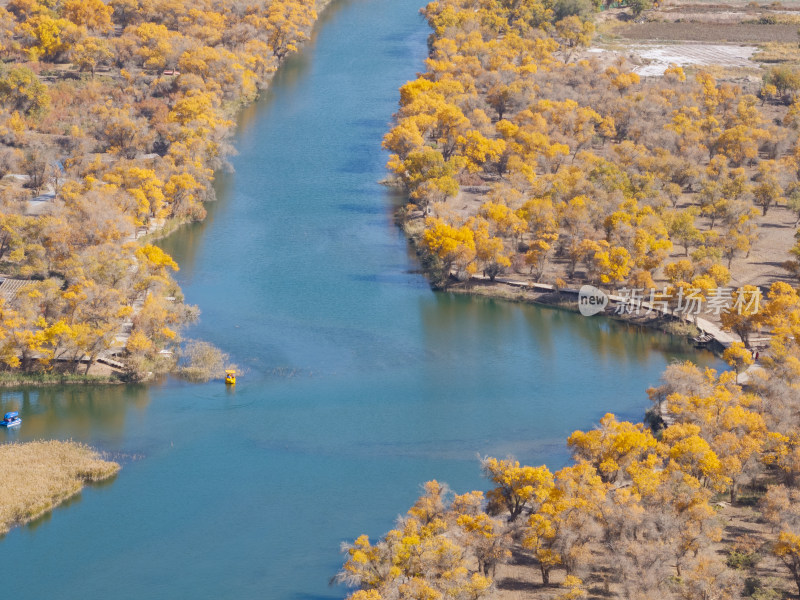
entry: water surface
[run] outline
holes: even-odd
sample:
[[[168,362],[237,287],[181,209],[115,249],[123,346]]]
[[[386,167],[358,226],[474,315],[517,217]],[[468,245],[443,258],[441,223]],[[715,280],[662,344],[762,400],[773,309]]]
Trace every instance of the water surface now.
[[[513,454],[525,462],[560,467],[567,459],[563,439],[574,429],[591,427],[607,411],[639,420],[647,404],[646,392],[670,360],[687,356],[688,349],[666,336],[555,310],[431,293],[391,216],[396,197],[376,183],[384,174],[380,141],[397,103],[397,87],[423,69],[428,31],[418,14],[419,0],[340,0],[325,12],[312,42],[280,70],[270,91],[242,116],[234,174],[219,177],[219,197],[205,223],[184,229],[162,243],[183,267],[178,277],[188,298],[202,308],[202,321],[188,335],[215,342],[246,370],[234,391],[219,383],[191,385],[171,380],[153,387],[60,388],[2,393],[2,411],[20,407],[25,422],[18,434],[0,434],[2,439],[72,438],[96,445],[124,462],[121,474],[110,484],[86,489],[82,496],[33,526],[13,530],[0,544],[4,594],[17,599],[303,599],[342,598],[347,591],[327,585],[340,564],[339,543],[363,532],[379,535],[412,503],[422,482],[435,477],[462,491],[483,486],[475,456]]]

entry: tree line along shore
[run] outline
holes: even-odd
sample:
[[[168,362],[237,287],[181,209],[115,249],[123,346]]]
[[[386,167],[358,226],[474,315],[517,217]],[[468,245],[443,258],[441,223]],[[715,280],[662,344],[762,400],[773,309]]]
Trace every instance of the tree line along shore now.
[[[798,247],[793,239],[768,257],[781,268],[780,277],[744,269],[749,251],[771,234],[769,216],[781,211],[795,229],[800,209],[798,125],[800,76],[795,62],[782,62],[759,73],[758,80],[727,81],[706,69],[669,66],[661,77],[640,78],[625,57],[586,51],[595,33],[595,14],[604,4],[571,0],[476,1],[437,0],[422,10],[432,29],[426,72],[400,88],[400,109],[383,145],[392,153],[388,166],[411,199],[397,214],[436,288],[468,288],[471,281],[512,273],[515,280],[550,283],[556,288],[591,283],[612,292],[617,287],[692,291],[708,302],[720,288],[728,288],[733,301],[759,291],[759,309],[720,311],[719,324],[741,338],[723,356],[735,370],[721,373],[685,362],[668,366],[659,385],[647,391],[652,404],[644,423],[624,422],[607,413],[592,431],[576,431],[566,440],[573,462],[558,471],[521,464],[513,458],[482,457],[480,465],[489,489],[456,493],[439,481],[426,482],[422,495],[389,532],[375,540],[363,534],[343,547],[344,565],[334,580],[355,588],[348,600],[575,599],[586,598],[721,600],[739,598],[776,599],[798,596],[800,587],[800,301],[796,287]],[[738,374],[754,361],[746,345],[759,330],[770,340],[746,386],[738,385]],[[758,15],[770,7],[746,5],[768,24],[779,17]],[[638,15],[652,4],[636,1],[626,11]],[[505,293],[482,286],[484,294]]]
[[[774,285],[764,306],[764,316],[772,335],[770,347],[745,387],[738,384],[738,374],[753,358],[741,343],[733,345],[723,355],[735,369],[721,373],[686,362],[669,365],[659,385],[646,391],[652,404],[643,423],[630,423],[607,413],[593,430],[573,432],[566,440],[573,462],[560,470],[522,464],[513,458],[483,457],[479,462],[490,489],[456,493],[438,481],[426,482],[423,494],[389,532],[374,541],[365,534],[342,546],[346,561],[334,581],[357,588],[347,600],[542,599],[620,598],[625,600],[674,599],[698,600],[747,598],[776,600],[800,595],[800,310],[800,296],[790,285]]]
[[[462,291],[509,273],[515,280],[573,287],[589,282],[611,291],[623,288],[664,292],[671,298],[691,293],[702,303],[724,290],[730,295],[767,289],[775,281],[797,282],[799,247],[794,237],[800,217],[798,128],[800,76],[795,52],[786,60],[770,55],[768,68],[752,62],[749,69],[683,68],[672,64],[658,77],[639,77],[630,53],[590,47],[596,32],[592,2],[559,0],[530,7],[529,2],[507,8],[501,17],[491,4],[474,3],[475,17],[467,19],[461,3],[433,2],[423,11],[432,27],[427,71],[401,88],[395,127],[385,136],[384,145],[392,154],[388,166],[396,182],[409,193],[411,201],[397,215],[419,253],[434,286]],[[768,28],[800,23],[800,15],[751,4],[740,14]],[[599,26],[606,40],[611,27],[606,17]],[[739,334],[716,313],[711,319]],[[642,11],[649,3],[635,3],[630,10]]]
[[[205,218],[203,202],[213,200],[213,172],[227,166],[235,114],[265,87],[282,60],[300,48],[326,2],[210,0],[188,3],[177,0],[11,0],[0,7],[0,311],[0,386],[135,381],[176,369],[179,354],[188,361],[177,371],[197,381],[219,374],[228,357],[208,343],[191,342],[179,353],[180,329],[198,317],[199,309],[186,303],[172,275],[179,265],[149,240],[175,225]],[[4,469],[0,500],[0,534],[41,516],[80,491],[84,484],[111,478],[120,468],[80,443],[43,441],[0,445],[0,461]]]
[[[81,379],[72,374],[95,373],[94,382],[110,372],[132,381],[175,369],[179,354],[180,329],[198,317],[199,309],[187,304],[172,275],[179,268],[173,259],[148,241],[166,226],[205,218],[203,202],[213,199],[213,172],[226,167],[235,114],[267,85],[280,62],[306,40],[318,15],[315,0],[202,0],[190,3],[174,0],[10,0],[0,8],[0,280],[0,374],[5,381],[33,383]],[[203,377],[202,364],[218,367],[224,357],[207,346],[193,348],[199,363],[188,374]]]

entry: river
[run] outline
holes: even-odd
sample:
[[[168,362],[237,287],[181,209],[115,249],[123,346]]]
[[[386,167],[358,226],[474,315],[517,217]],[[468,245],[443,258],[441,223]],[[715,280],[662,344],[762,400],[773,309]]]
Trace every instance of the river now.
[[[245,371],[234,391],[217,382],[196,386],[173,380],[149,387],[59,388],[2,393],[2,409],[21,408],[25,422],[14,439],[71,438],[97,446],[124,463],[115,481],[87,488],[81,496],[33,525],[13,530],[0,543],[3,595],[17,600],[50,598],[90,600],[159,598],[305,600],[343,597],[347,590],[327,585],[341,563],[339,544],[362,533],[381,535],[413,501],[424,481],[438,477],[460,492],[483,487],[476,455],[515,455],[524,462],[558,467],[568,460],[563,438],[576,428],[590,428],[607,410],[638,421],[647,405],[646,388],[655,384],[669,360],[690,356],[714,363],[710,354],[699,355],[667,336],[555,310],[432,293],[390,216],[399,198],[376,183],[385,173],[380,141],[398,101],[397,87],[423,69],[428,30],[418,13],[419,0],[339,0],[324,13],[309,45],[281,68],[268,94],[243,114],[236,140],[235,174],[218,178],[219,197],[204,223],[182,229],[162,243],[183,267],[178,277],[188,299],[202,308],[201,322],[188,333],[224,348]]]

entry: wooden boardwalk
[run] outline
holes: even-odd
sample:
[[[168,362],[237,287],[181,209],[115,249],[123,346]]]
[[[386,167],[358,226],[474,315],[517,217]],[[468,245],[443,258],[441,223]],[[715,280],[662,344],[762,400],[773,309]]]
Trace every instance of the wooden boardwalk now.
[[[669,309],[665,310],[659,306],[653,306],[648,302],[642,302],[639,306],[641,311],[658,313],[663,316],[669,316],[681,318],[688,322],[694,323],[701,332],[712,336],[714,340],[724,348],[739,340],[737,336],[724,331],[716,324],[706,319],[700,317],[694,318],[680,314],[676,314]],[[548,292],[557,291],[563,293],[578,295],[580,291],[578,288],[561,288],[557,290],[554,285],[516,280],[496,276],[495,281],[513,287],[535,291]],[[616,309],[627,302],[626,298],[618,295],[608,294],[609,305],[606,309],[606,313],[611,308]],[[487,276],[473,275],[470,280],[487,282],[491,280]]]
[[[710,334],[719,344],[725,348],[729,347],[733,342],[740,341],[738,337],[724,331],[717,325],[703,318],[697,318],[696,325],[702,332]]]

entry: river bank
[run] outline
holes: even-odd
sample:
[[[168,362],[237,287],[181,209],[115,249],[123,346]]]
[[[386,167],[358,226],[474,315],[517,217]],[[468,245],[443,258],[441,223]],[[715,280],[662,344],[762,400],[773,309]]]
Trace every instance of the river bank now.
[[[49,512],[68,499],[78,494],[86,483],[110,479],[119,469],[119,464],[101,460],[98,454],[89,448],[79,444],[52,441],[21,444],[7,443],[0,445],[0,463],[4,464],[3,491],[0,495],[0,535],[5,534],[10,527],[27,523]],[[119,385],[130,381],[133,374],[116,354],[102,357],[103,365],[96,359],[101,358],[93,349],[87,373],[56,372],[51,363],[49,371],[26,372],[0,371],[0,388],[9,389],[66,386],[86,386]],[[189,213],[168,218],[155,218],[149,221],[146,235],[141,237],[135,232],[120,242],[132,241],[141,248],[195,220],[198,215]],[[112,340],[118,351],[127,347],[137,315],[145,306],[145,302],[132,302],[126,321]],[[221,116],[233,117],[258,99],[257,93],[229,105]],[[156,379],[149,363],[137,379],[145,383]],[[320,12],[330,4],[330,0],[323,0],[316,6]],[[137,166],[146,167],[152,159],[136,160]],[[263,93],[273,79],[271,74],[258,93]],[[35,347],[42,359],[47,357],[40,352],[44,349],[41,345]],[[169,293],[173,303],[178,293],[172,289]],[[5,407],[10,410],[21,408],[14,403]],[[279,67],[288,54],[276,62]],[[56,203],[59,199],[55,194],[51,202]],[[177,361],[172,361],[172,369],[177,368]],[[29,414],[23,414],[23,421],[27,420]]]
[[[234,151],[229,142],[242,111],[267,90],[278,68],[303,45],[328,1],[288,0],[244,8],[227,1],[185,17],[173,5],[145,6],[135,12],[98,2],[90,28],[84,21],[87,17],[70,5],[56,7],[61,26],[76,26],[76,35],[57,47],[39,48],[36,36],[15,43],[6,57],[11,76],[28,80],[36,100],[0,106],[0,164],[0,220],[8,234],[0,253],[4,277],[16,284],[17,293],[2,296],[9,315],[0,325],[2,336],[0,368],[11,373],[33,373],[17,381],[34,384],[54,379],[40,374],[53,370],[73,370],[77,376],[59,379],[64,383],[101,382],[97,379],[77,377],[80,363],[102,363],[127,380],[142,380],[174,370],[181,350],[180,331],[197,318],[198,308],[188,305],[172,275],[181,267],[151,243],[186,224],[204,219],[207,202],[215,197],[214,182]],[[35,24],[34,11],[13,8],[6,16],[22,30]]]
[[[450,275],[445,286],[441,284],[442,279],[441,272],[432,267],[429,258],[420,243],[421,233],[419,219],[408,219],[406,208],[400,208],[395,213],[395,221],[404,233],[409,244],[415,252],[433,289],[458,294],[478,296],[551,307],[579,314],[578,296],[580,289],[564,282],[560,285],[543,283],[524,278],[511,278],[503,276],[470,275],[465,281]],[[699,317],[693,318],[662,309],[649,310],[651,306],[646,301],[632,308],[627,299],[609,293],[609,303],[598,315],[632,325],[645,327],[684,338],[688,341],[703,335],[711,336],[709,342],[703,342],[703,347],[707,347],[721,357],[722,352],[739,338],[721,329],[718,324]],[[759,338],[759,348],[766,347],[768,338]]]
[[[533,288],[543,283],[561,291],[593,283],[610,296],[635,292],[679,301],[690,296],[700,318],[690,320],[724,347],[739,338],[750,346],[750,334],[723,313],[744,295],[766,294],[773,284],[796,283],[793,245],[797,221],[791,196],[798,184],[796,140],[791,119],[794,94],[773,93],[771,82],[779,68],[751,63],[755,76],[742,77],[741,71],[691,63],[650,74],[634,54],[614,58],[593,41],[595,15],[538,15],[543,35],[535,45],[523,41],[528,32],[522,25],[519,39],[488,23],[470,24],[481,29],[485,41],[477,46],[467,42],[471,33],[451,24],[442,3],[432,3],[423,11],[433,31],[427,71],[400,89],[400,105],[393,128],[384,136],[384,147],[392,153],[387,166],[409,195],[409,205],[398,210],[398,219],[411,239],[434,286],[470,291],[481,271],[492,282],[504,276]],[[686,110],[713,119],[714,128],[686,119]],[[489,284],[499,295],[508,295],[504,285]],[[646,18],[657,21],[662,9],[654,9]],[[613,17],[621,22],[627,17],[618,10]],[[607,27],[609,14],[596,17]],[[739,113],[726,109],[723,96]]]
[[[121,377],[113,375],[61,373],[18,373],[0,372],[0,388],[15,388],[63,385],[117,385],[125,383]]]
[[[168,597],[264,599],[343,598],[347,591],[327,585],[337,562],[340,543],[358,531],[384,532],[415,497],[419,483],[437,474],[461,491],[483,486],[475,453],[504,456],[513,451],[525,464],[566,464],[565,435],[598,421],[606,408],[623,415],[640,416],[648,402],[643,390],[656,383],[666,364],[691,356],[686,347],[670,340],[552,310],[431,293],[400,231],[392,225],[389,193],[375,182],[385,170],[379,143],[396,105],[397,87],[424,67],[428,31],[418,15],[419,2],[411,0],[339,1],[301,53],[287,59],[260,100],[245,112],[233,141],[235,177],[219,177],[219,202],[209,205],[207,220],[183,227],[158,243],[182,268],[174,275],[186,298],[202,307],[202,319],[184,334],[228,350],[248,372],[232,390],[218,382],[196,385],[174,379],[150,386],[60,386],[1,393],[2,406],[23,406],[26,416],[18,439],[73,438],[115,455],[135,456],[111,485],[85,488],[80,500],[35,527],[14,528],[3,540],[4,569],[17,575],[3,590],[18,600],[61,598],[136,600],[157,594]],[[700,363],[717,369],[720,364],[705,352]],[[46,548],[69,548],[69,552],[45,552]],[[86,564],[98,566],[87,579]]]

